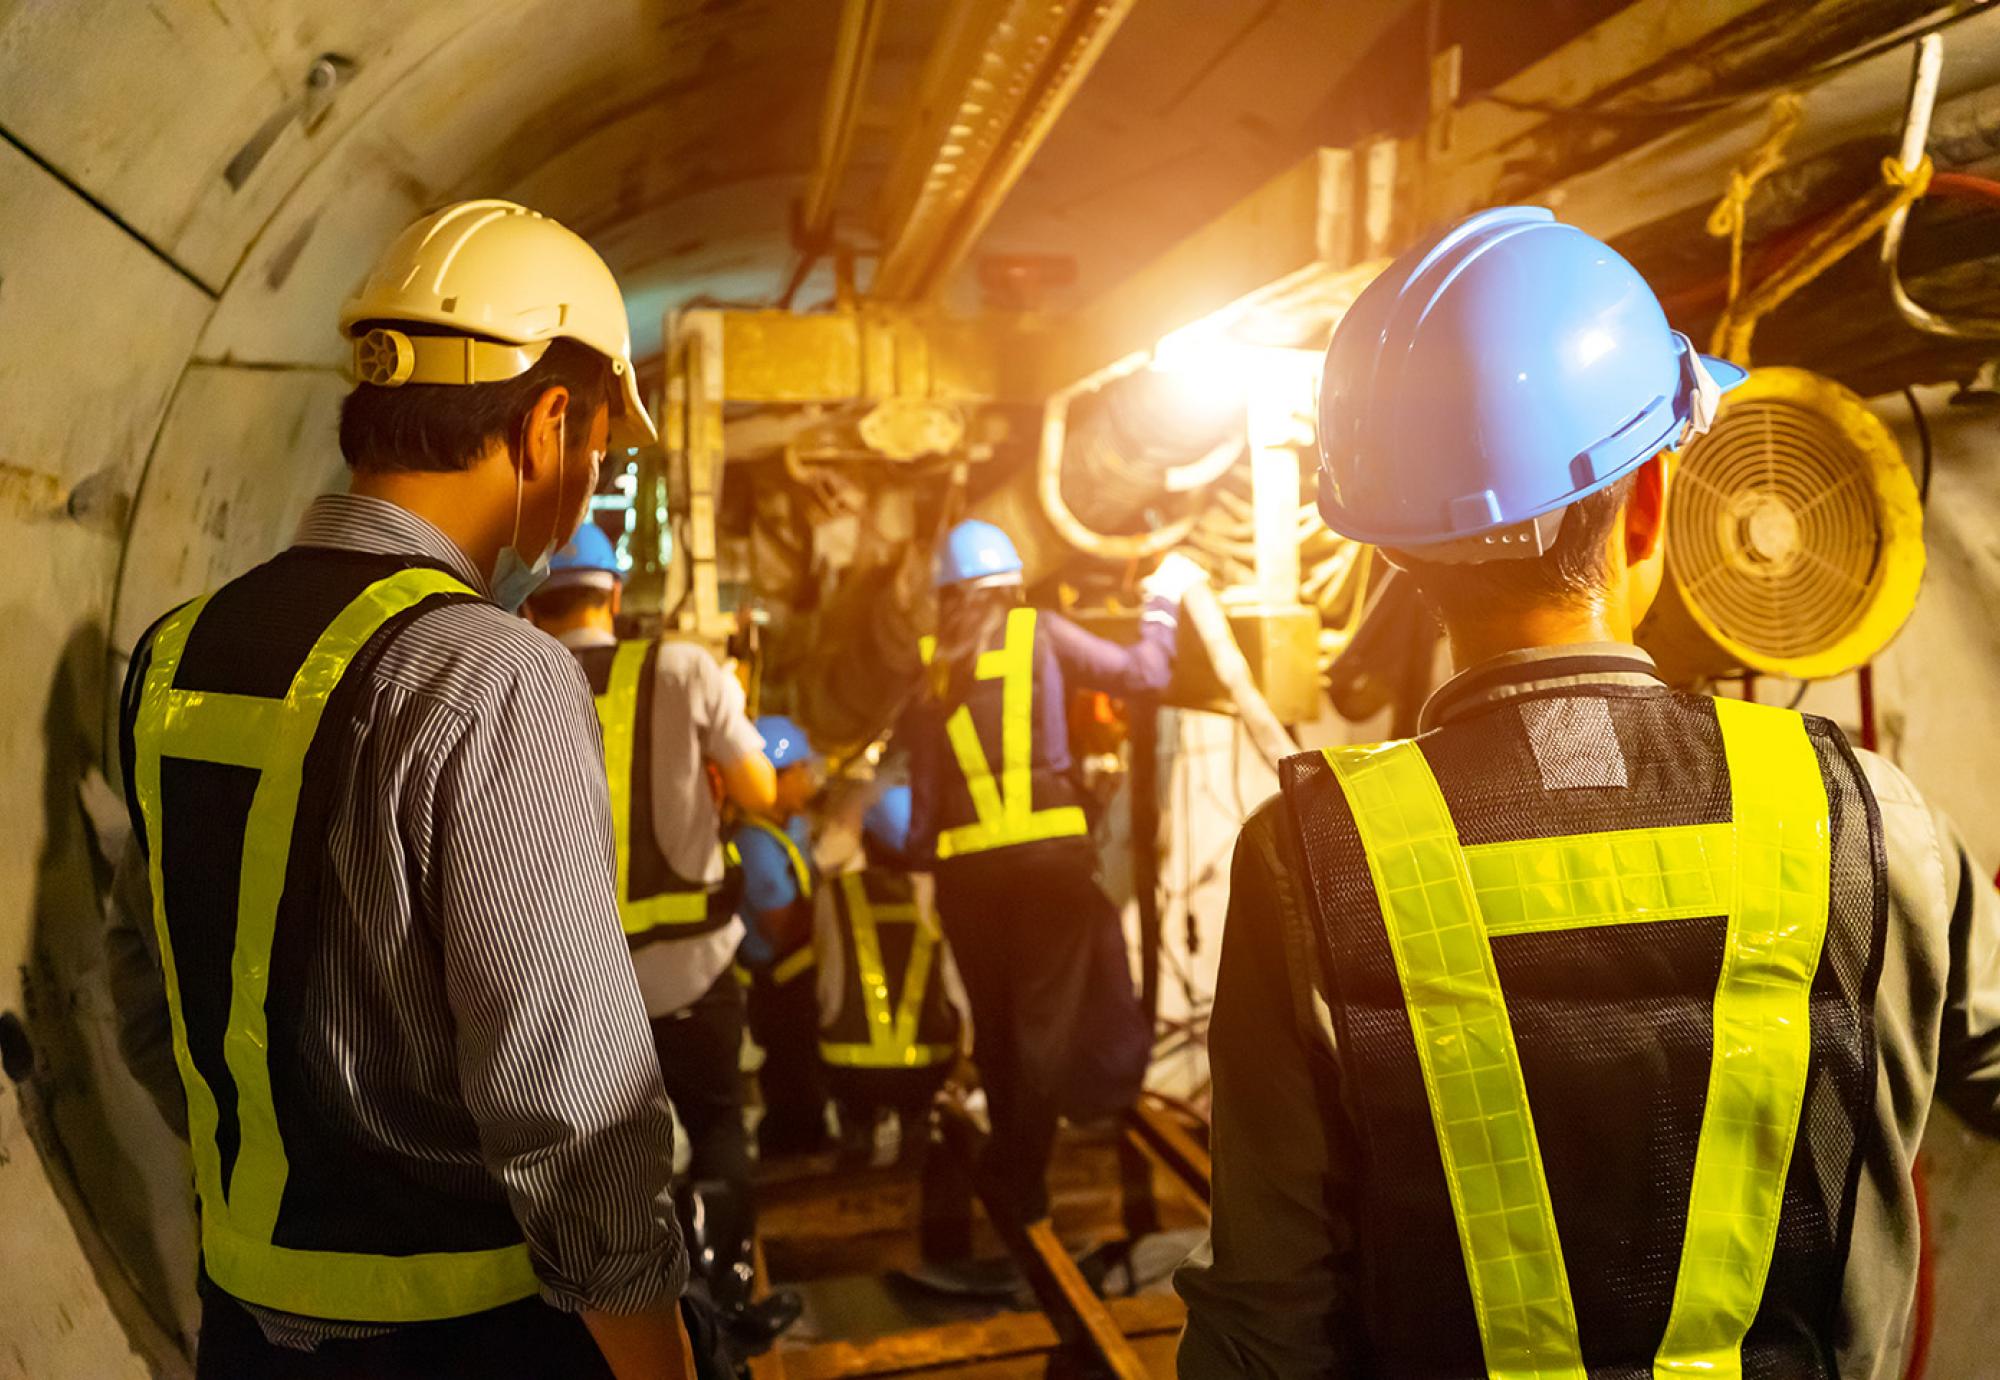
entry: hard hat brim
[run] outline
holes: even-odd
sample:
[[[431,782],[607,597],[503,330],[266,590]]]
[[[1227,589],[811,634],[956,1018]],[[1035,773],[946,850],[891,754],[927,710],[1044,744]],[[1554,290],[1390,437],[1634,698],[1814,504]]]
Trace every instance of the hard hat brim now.
[[[632,448],[654,445],[659,441],[657,429],[639,394],[636,371],[630,361],[617,361],[620,366],[618,371],[622,386],[622,406],[614,408],[611,420],[611,444]]]
[[[1699,358],[1718,387],[1725,393],[1743,383],[1749,376],[1748,370],[1721,358],[1705,354],[1699,354]]]

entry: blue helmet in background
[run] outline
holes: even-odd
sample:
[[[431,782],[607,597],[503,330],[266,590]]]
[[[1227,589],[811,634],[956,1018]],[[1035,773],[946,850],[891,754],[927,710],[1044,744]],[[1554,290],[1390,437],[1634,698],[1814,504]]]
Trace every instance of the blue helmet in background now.
[[[1022,583],[1023,564],[1012,542],[1000,528],[984,521],[968,519],[959,523],[950,532],[934,559],[934,588],[973,583],[984,586]]]
[[[1338,325],[1326,355],[1319,406],[1319,509],[1329,528],[1360,541],[1409,549],[1429,559],[1467,561],[1538,554],[1553,541],[1561,510],[1708,426],[1719,393],[1743,381],[1743,369],[1696,353],[1687,338],[1671,329],[1653,289],[1618,252],[1540,207],[1502,207],[1478,213],[1403,255],[1369,285]]]
[[[905,784],[888,787],[865,812],[862,823],[864,835],[879,847],[898,855],[906,852],[912,817],[912,800],[910,788]]]
[[[758,717],[754,724],[763,741],[766,755],[774,768],[780,770],[799,763],[812,761],[816,756],[804,731],[791,718],[781,715],[767,715]]]
[[[594,522],[586,520],[571,539],[551,557],[549,576],[542,587],[548,589],[570,585],[589,584],[606,588],[622,582],[623,573],[618,563],[611,538]]]

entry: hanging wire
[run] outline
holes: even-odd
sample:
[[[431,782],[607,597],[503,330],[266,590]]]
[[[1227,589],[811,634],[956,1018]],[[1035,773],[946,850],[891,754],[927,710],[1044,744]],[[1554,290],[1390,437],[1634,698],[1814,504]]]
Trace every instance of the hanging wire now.
[[[1907,385],[1902,390],[1919,440],[1922,463],[1919,482],[1920,509],[1927,509],[1928,497],[1930,490],[1934,463],[1933,440],[1928,420],[1921,406],[1913,386]]]

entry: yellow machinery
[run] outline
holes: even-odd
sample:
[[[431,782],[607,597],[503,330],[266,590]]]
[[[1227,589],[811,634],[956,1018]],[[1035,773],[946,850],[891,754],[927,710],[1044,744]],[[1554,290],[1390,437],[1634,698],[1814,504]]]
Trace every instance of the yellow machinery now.
[[[1869,661],[1897,633],[1913,606],[1925,562],[1917,487],[1889,430],[1851,391],[1808,370],[1759,368],[1726,401],[1716,426],[1680,455],[1669,492],[1669,582],[1642,635],[1670,678],[1683,682],[1745,670],[1806,680],[1839,675]]]

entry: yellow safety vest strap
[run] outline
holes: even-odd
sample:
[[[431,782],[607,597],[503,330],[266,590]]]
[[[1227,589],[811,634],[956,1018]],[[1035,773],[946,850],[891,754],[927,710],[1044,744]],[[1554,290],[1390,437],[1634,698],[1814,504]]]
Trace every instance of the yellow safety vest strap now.
[[[975,813],[974,822],[940,831],[936,853],[943,859],[1019,844],[1085,835],[1089,824],[1080,806],[1061,806],[1036,811],[1033,802],[1033,712],[1036,609],[1020,606],[1008,612],[1002,648],[982,652],[975,667],[975,679],[1002,681],[1000,775],[996,778],[968,706],[961,703],[947,720],[946,732]],[[926,664],[934,653],[934,639],[919,644]]]
[[[239,1299],[306,1315],[366,1321],[403,1321],[454,1316],[526,1298],[536,1287],[524,1245],[485,1252],[392,1257],[281,1248],[271,1244],[289,1170],[272,1094],[266,1001],[275,928],[287,872],[305,760],[329,698],[357,654],[391,618],[438,594],[473,594],[462,582],[439,570],[410,569],[379,579],[353,599],[319,636],[282,699],[177,689],[173,684],[188,638],[207,605],[205,597],[167,619],[157,630],[135,728],[135,791],[147,826],[155,925],[166,983],[176,1059],[188,1097],[191,1146],[201,1207],[206,1267],[219,1286]],[[164,899],[161,774],[163,756],[252,768],[259,776],[244,831],[224,1057],[235,1086],[240,1148],[226,1183],[216,1136],[220,1116],[214,1094],[192,1060]]]
[[[1517,1049],[1470,871],[1442,793],[1414,742],[1326,751],[1359,831],[1405,999],[1449,1192],[1488,1373],[1493,1377],[1586,1380],[1572,1298]]]
[[[632,940],[662,926],[701,923],[709,918],[709,899],[706,889],[676,890],[638,899],[630,896],[633,803],[632,794],[637,711],[641,680],[651,662],[652,643],[626,640],[615,649],[605,692],[594,699],[601,728],[616,849],[616,889],[622,929]]]
[[[1809,993],[1823,948],[1829,910],[1832,835],[1824,778],[1801,716],[1773,707],[1719,699],[1715,704],[1729,767],[1735,838],[1735,885],[1713,1013],[1713,1055],[1672,1312],[1654,1367],[1655,1376],[1742,1377],[1741,1347],[1764,1294],[1782,1208],[1783,1188],[1800,1122],[1811,1052]]]
[[[820,1041],[823,1061],[841,1066],[887,1068],[928,1066],[954,1057],[955,1045],[918,1043],[917,1034],[939,937],[934,921],[915,904],[872,905],[861,872],[842,875],[839,884],[855,958],[856,984],[861,995],[868,1038],[865,1042]],[[888,973],[881,949],[878,925],[885,923],[909,924],[913,931],[911,949],[896,1009],[891,1011]]]
[[[813,893],[813,878],[810,866],[788,832],[767,820],[752,816],[746,818],[746,822],[752,827],[772,837],[783,849],[794,875],[801,898],[810,898]]]
[[[1736,851],[1734,827],[1724,824],[1609,832],[1471,846],[1463,849],[1488,936],[1617,924],[1726,915],[1733,899]]]
[[[816,966],[816,955],[811,946],[807,945],[798,949],[775,963],[771,969],[772,979],[778,985],[788,984]]]

